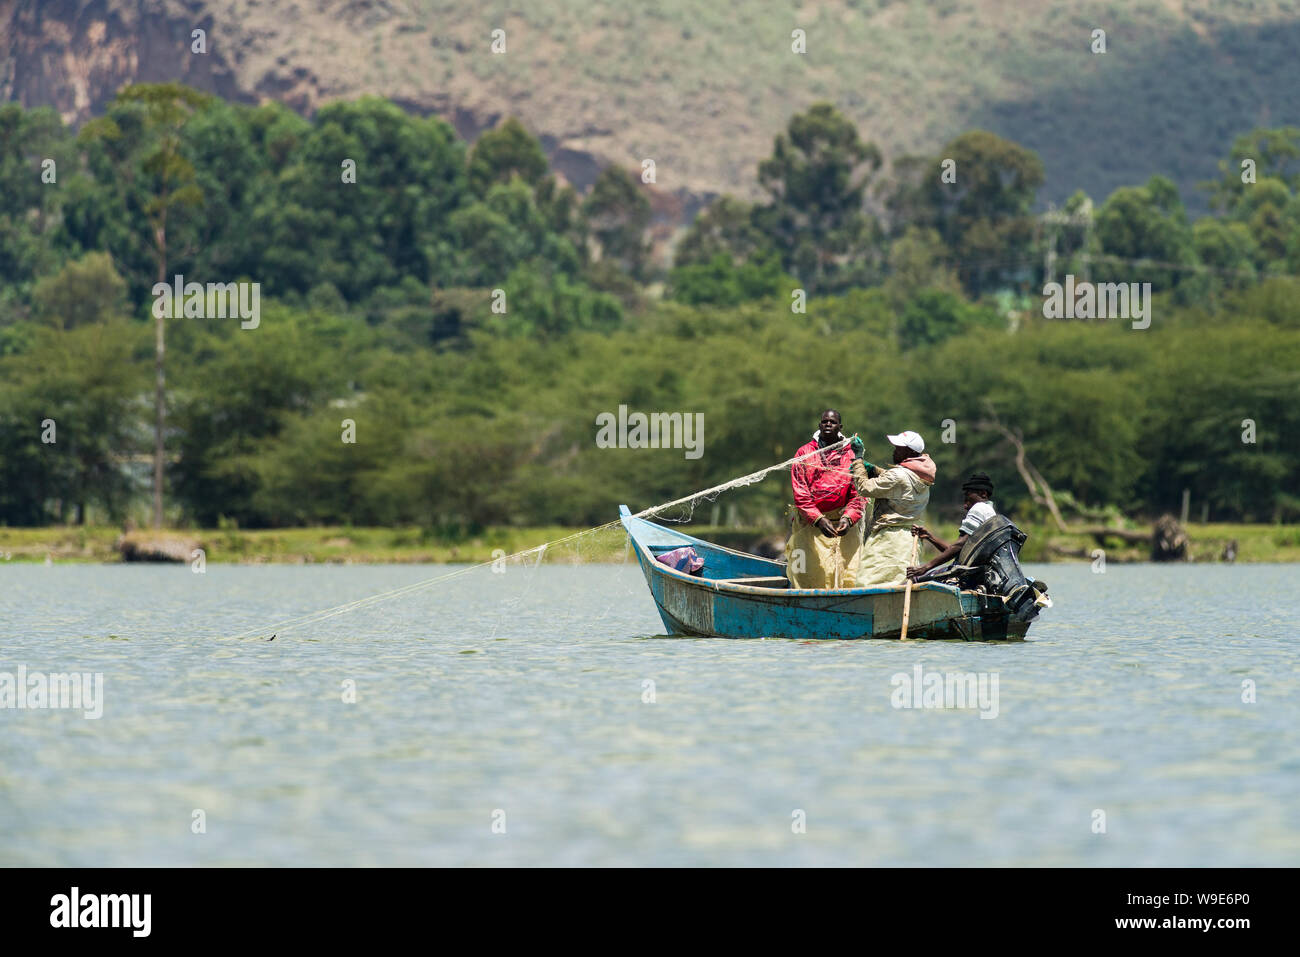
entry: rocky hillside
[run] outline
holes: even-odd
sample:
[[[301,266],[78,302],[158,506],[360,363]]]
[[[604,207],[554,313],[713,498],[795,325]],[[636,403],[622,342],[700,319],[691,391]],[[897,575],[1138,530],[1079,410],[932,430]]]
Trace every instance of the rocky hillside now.
[[[513,112],[540,134],[556,166],[578,187],[589,184],[602,164],[656,162],[659,189],[680,199],[686,213],[711,193],[753,191],[756,164],[790,114],[821,98],[834,101],[888,154],[937,150],[949,136],[973,127],[986,127],[1040,151],[1048,168],[1046,199],[1059,202],[1077,186],[1098,197],[1159,170],[1175,174],[1191,206],[1200,204],[1193,186],[1211,175],[1234,135],[1259,124],[1300,123],[1299,12],[1291,0],[967,0],[671,0],[651,5],[602,0],[535,0],[529,3],[451,0],[0,0],[0,98],[56,106],[69,120],[85,121],[126,82],[177,79],[235,100],[277,99],[308,113],[327,100],[380,93],[416,111],[444,116],[468,139]],[[205,30],[206,53],[192,53],[192,31]],[[1095,29],[1106,30],[1106,53],[1092,52]],[[791,51],[795,30],[803,30],[806,53]]]

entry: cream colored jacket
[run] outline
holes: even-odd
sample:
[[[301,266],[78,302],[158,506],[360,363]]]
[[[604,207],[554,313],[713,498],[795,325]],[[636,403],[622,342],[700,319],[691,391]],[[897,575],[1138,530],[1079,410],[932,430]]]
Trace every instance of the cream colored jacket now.
[[[856,459],[850,467],[855,487],[861,496],[874,500],[874,509],[871,529],[907,526],[920,523],[929,500],[931,483],[925,481],[912,470],[896,465],[877,473],[875,478],[869,478],[862,460]]]

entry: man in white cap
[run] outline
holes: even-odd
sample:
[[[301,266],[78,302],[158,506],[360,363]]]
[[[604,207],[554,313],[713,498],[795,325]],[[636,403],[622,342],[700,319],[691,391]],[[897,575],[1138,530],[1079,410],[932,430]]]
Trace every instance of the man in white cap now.
[[[855,487],[861,496],[874,501],[873,519],[861,554],[857,587],[903,586],[906,570],[911,561],[913,545],[913,525],[920,524],[936,475],[935,462],[924,453],[925,443],[919,434],[910,430],[886,437],[893,447],[893,468],[882,469],[863,459],[864,445],[856,435],[851,442],[855,457],[850,469]]]

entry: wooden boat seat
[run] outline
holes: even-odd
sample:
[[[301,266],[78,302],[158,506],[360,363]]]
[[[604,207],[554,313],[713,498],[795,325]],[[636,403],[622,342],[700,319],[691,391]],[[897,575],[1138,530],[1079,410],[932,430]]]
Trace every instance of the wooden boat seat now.
[[[742,576],[742,577],[723,579],[713,579],[717,583],[743,585],[767,588],[789,588],[791,583],[783,576]]]

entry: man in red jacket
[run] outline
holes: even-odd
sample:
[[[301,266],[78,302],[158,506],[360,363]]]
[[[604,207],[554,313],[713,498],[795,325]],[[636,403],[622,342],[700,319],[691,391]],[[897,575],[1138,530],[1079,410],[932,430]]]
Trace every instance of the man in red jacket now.
[[[846,588],[854,586],[859,569],[859,555],[863,541],[861,520],[866,505],[854,487],[849,468],[854,456],[851,448],[842,444],[841,417],[837,410],[829,409],[822,414],[819,428],[811,440],[797,451],[797,457],[810,456],[792,465],[791,480],[795,506],[790,537],[786,549],[788,578],[795,588]]]

